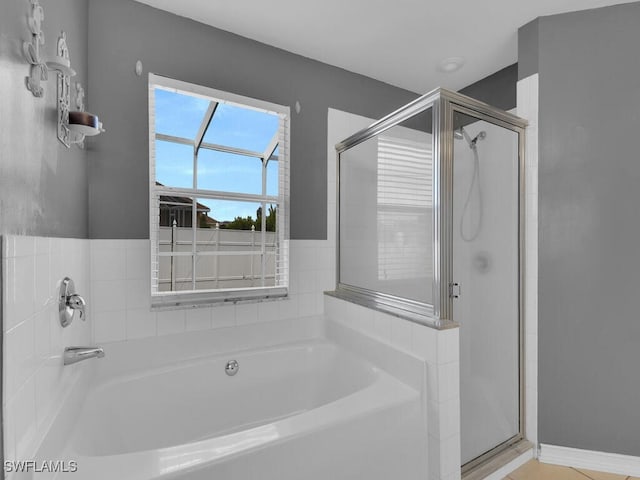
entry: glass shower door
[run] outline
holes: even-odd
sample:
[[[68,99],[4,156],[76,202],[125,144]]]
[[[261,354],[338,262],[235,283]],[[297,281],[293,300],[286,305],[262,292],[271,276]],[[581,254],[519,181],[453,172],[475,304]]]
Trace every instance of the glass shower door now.
[[[453,319],[460,324],[460,348],[462,465],[466,464],[519,437],[520,427],[520,337],[519,258],[519,175],[518,132],[454,110],[453,183],[453,281],[460,285],[454,290]]]

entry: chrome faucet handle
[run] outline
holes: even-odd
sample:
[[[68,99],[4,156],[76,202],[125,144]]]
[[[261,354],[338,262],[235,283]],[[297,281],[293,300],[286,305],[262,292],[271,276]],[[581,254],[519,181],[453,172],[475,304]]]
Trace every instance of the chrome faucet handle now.
[[[74,282],[69,277],[65,277],[62,281],[60,286],[59,303],[59,310],[60,322],[63,327],[66,327],[71,324],[76,310],[79,310],[79,315],[82,320],[86,320],[86,303],[82,296],[78,295],[76,292]]]
[[[68,296],[67,301],[67,306],[74,310],[79,310],[79,315],[84,322],[85,318],[85,311],[86,303],[82,296],[74,293]]]

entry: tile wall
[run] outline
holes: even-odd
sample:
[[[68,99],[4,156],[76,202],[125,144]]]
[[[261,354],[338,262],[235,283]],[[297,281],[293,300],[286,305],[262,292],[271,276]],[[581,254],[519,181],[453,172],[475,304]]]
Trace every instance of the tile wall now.
[[[62,354],[65,346],[90,344],[91,340],[90,321],[82,321],[76,316],[70,326],[63,328],[59,323],[57,298],[60,281],[67,275],[74,280],[77,291],[90,305],[89,270],[89,240],[32,237],[22,236],[3,236],[2,241],[3,297],[3,413],[5,432],[4,440],[5,456],[6,460],[31,458],[38,440],[37,433],[46,430],[70,388],[79,379],[84,366],[80,364],[67,367],[62,366]]]
[[[430,480],[452,480],[460,478],[460,428],[459,377],[460,373],[459,354],[459,330],[455,328],[444,330],[437,330],[384,313],[367,308],[332,297],[325,296],[325,315],[328,320],[339,324],[420,359],[425,363],[427,392],[426,397],[427,426],[429,434],[429,464]]]
[[[335,269],[332,248],[320,241],[290,241],[290,295],[285,300],[279,300],[177,310],[151,311],[150,307],[149,240],[92,240],[90,244],[93,330],[94,342],[105,343],[194,331],[236,326],[317,315],[323,312],[323,291],[334,289]]]

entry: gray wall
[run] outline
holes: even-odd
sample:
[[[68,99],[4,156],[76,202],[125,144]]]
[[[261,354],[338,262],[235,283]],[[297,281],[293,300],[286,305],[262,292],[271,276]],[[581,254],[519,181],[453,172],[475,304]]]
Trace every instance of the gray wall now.
[[[640,3],[635,3],[594,10],[540,18],[537,56],[539,76],[540,113],[539,216],[539,432],[542,443],[640,456],[640,311],[637,304],[640,291],[640,149],[638,145],[640,130],[640,63],[637,58],[640,41]],[[528,72],[535,71],[531,66],[523,65]]]
[[[87,153],[75,146],[68,150],[56,139],[56,75],[50,72],[44,98],[36,98],[25,88],[25,78],[29,73],[29,66],[22,55],[22,42],[31,39],[26,20],[30,5],[28,0],[3,1],[0,19],[0,157],[0,233],[24,234],[50,236],[81,237],[86,238],[88,234],[87,179]],[[84,85],[90,99],[90,92],[87,86],[87,19],[88,5],[86,0],[60,0],[55,2],[43,2],[45,17],[44,23],[45,45],[42,52],[49,56],[55,55],[57,39],[61,30],[66,31],[72,66],[78,73],[77,79]]]
[[[299,115],[292,108],[291,139],[291,237],[295,239],[326,239],[327,109],[331,107],[377,119],[414,99],[416,94],[296,55],[128,0],[89,0],[89,48],[91,55],[89,61],[91,104],[103,121],[108,132],[95,141],[89,168],[90,238],[148,238],[148,154],[147,71],[292,107],[298,101],[303,109]],[[143,62],[145,73],[141,78],[134,74],[135,61],[139,59]]]
[[[514,63],[460,90],[460,93],[507,111],[516,107],[516,91],[518,76],[518,64]]]
[[[539,17],[520,28],[518,32],[518,80],[528,77],[539,72],[538,60],[539,42]]]

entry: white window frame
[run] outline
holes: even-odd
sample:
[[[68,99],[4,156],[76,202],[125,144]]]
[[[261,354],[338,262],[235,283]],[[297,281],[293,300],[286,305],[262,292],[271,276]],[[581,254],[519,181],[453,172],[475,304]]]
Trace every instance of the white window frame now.
[[[217,304],[223,302],[232,302],[267,299],[287,296],[289,275],[289,193],[290,113],[289,107],[251,98],[150,73],[148,81],[149,103],[149,189],[151,305],[155,309],[189,307]],[[278,115],[281,120],[278,138],[278,196],[247,195],[238,193],[156,186],[155,117],[155,88],[201,97],[207,100],[249,108]],[[236,200],[242,197],[262,203],[264,220],[266,216],[266,204],[275,202],[278,206],[277,225],[276,229],[278,242],[276,253],[276,285],[238,288],[160,292],[158,288],[159,254],[159,194],[169,195],[213,198],[223,200]]]

